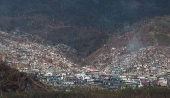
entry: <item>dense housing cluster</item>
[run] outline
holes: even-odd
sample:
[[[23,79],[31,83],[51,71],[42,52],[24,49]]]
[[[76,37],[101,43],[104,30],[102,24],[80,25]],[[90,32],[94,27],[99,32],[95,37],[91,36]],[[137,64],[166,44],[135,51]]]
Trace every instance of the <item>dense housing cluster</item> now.
[[[76,64],[72,61],[67,59],[62,53],[60,50],[65,51],[70,51],[70,53],[76,53],[76,50],[69,46],[63,44],[59,44],[55,46],[48,44],[39,43],[29,39],[38,38],[40,37],[31,35],[26,32],[22,33],[18,31],[12,33],[8,33],[1,31],[0,34],[0,52],[2,60],[6,61],[6,65],[17,68],[19,71],[28,73],[29,74],[33,74],[38,73],[38,76],[41,82],[46,83],[55,87],[62,86],[67,85],[65,86],[76,85],[95,85],[104,87],[108,86],[111,89],[115,89],[119,87],[132,86],[134,87],[147,85],[154,86],[160,85],[163,86],[169,86],[170,61],[170,47],[163,47],[165,48],[159,47],[149,46],[138,49],[134,51],[129,51],[126,45],[119,48],[112,47],[108,54],[101,54],[95,57],[93,62],[89,65],[84,66],[84,67]],[[14,63],[17,66],[13,66]]]

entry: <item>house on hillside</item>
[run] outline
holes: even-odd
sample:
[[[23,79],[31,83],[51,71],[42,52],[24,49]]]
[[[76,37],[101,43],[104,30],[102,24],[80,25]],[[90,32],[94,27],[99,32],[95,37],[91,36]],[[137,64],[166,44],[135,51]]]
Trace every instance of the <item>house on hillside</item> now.
[[[53,72],[49,70],[47,70],[44,75],[45,76],[53,76]]]
[[[141,84],[144,86],[149,86],[150,85],[150,81],[149,83],[148,79],[144,78],[146,79],[141,79]]]
[[[158,85],[163,86],[167,86],[167,83],[168,85],[167,79],[163,78],[159,78],[158,83]]]

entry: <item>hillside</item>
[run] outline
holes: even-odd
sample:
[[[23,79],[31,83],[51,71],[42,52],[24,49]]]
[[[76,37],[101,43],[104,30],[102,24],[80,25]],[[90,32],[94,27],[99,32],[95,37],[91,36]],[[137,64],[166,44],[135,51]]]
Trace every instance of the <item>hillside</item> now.
[[[110,34],[115,34],[115,32],[120,31],[118,35],[122,35],[128,31],[132,31],[135,27],[132,25],[135,23],[146,17],[151,18],[157,16],[168,15],[169,11],[170,5],[168,0],[136,0],[105,0],[106,1],[100,0],[74,0],[70,1],[66,0],[53,0],[49,1],[45,0],[16,0],[18,1],[10,0],[0,0],[0,27],[1,31],[12,32],[18,29],[41,37],[47,41],[51,41],[53,45],[61,44],[65,44],[72,47],[78,51],[78,58],[84,58],[88,56],[98,49],[103,46],[103,44],[107,43]]]
[[[29,76],[25,73],[24,72],[20,72],[16,69],[9,66],[4,63],[6,62],[0,61],[0,76],[1,74],[0,79],[0,90],[4,92],[13,92],[28,91],[38,90],[39,91],[52,91],[51,87],[47,86],[48,85],[43,84],[40,82],[39,81],[36,75],[37,74],[30,76]]]
[[[118,35],[112,36],[112,40],[111,38],[110,41],[101,48],[85,59],[84,62],[90,62],[88,63],[94,62],[92,61],[100,55],[103,54],[108,54],[111,52],[112,48],[121,49],[122,47],[126,47],[126,52],[122,52],[121,55],[128,54],[129,54],[132,52],[138,51],[140,47],[141,48],[149,46],[159,47],[159,50],[163,52],[165,48],[169,47],[170,45],[170,16],[165,16],[163,17],[156,17],[152,19],[147,19],[139,23],[136,23],[136,29],[121,36],[116,36]]]

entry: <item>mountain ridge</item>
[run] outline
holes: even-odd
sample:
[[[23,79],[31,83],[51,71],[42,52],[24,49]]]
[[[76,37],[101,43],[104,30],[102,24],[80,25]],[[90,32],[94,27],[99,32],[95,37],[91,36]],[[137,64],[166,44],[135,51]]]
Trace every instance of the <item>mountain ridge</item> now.
[[[120,47],[125,46],[127,47],[129,52],[126,53],[128,53],[138,50],[140,48],[148,46],[162,47],[169,47],[170,45],[170,37],[169,30],[165,28],[169,28],[170,26],[170,21],[165,21],[170,19],[170,16],[166,16],[162,17],[156,17],[152,19],[146,20],[145,19],[143,23],[140,23],[141,26],[140,26],[133,31],[127,33],[121,36],[115,38],[114,36],[111,40],[115,40],[106,44],[102,47],[96,51],[88,57],[86,58],[85,62],[89,61],[92,62],[91,60],[94,60],[91,58],[94,58],[100,55],[101,54],[108,54],[111,50],[113,48],[122,48]],[[164,24],[160,23],[160,21],[162,21],[166,23]],[[158,27],[159,29],[159,30],[157,29]],[[148,22],[145,22],[146,21]]]
[[[151,18],[157,16],[169,15],[170,2],[167,0],[160,1],[158,0],[149,0],[151,1],[143,0],[130,0],[128,1],[124,0],[118,1],[120,0],[108,0],[104,1],[100,0],[75,0],[71,1],[65,0],[54,0],[50,1],[42,0],[26,0],[28,1],[19,0],[15,1],[11,0],[2,0],[0,4],[0,17],[1,15],[0,29],[3,31],[12,32],[16,29],[22,30],[22,31],[37,35],[43,38],[44,40],[49,41],[54,45],[61,44],[65,44],[74,48],[79,52],[79,57],[84,58],[88,56],[105,44],[106,44],[109,39],[110,34],[115,34],[122,35],[127,32],[133,31],[134,27],[133,24],[140,21],[146,17]]]

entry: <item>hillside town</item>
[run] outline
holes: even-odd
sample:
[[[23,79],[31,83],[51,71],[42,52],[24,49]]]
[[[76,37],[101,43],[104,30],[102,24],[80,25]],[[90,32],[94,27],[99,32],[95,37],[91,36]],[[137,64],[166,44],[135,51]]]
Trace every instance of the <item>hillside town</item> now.
[[[127,46],[123,46],[118,48],[111,47],[109,54],[104,54],[102,53],[94,58],[94,60],[90,65],[83,66],[76,64],[71,60],[62,55],[62,51],[68,51],[71,53],[76,53],[76,51],[73,47],[63,44],[59,44],[55,46],[49,44],[39,43],[30,39],[35,39],[40,37],[29,34],[26,32],[22,32],[18,30],[8,33],[0,30],[0,49],[1,59],[6,62],[6,65],[17,69],[21,72],[25,72],[29,75],[36,74],[42,83],[48,84],[54,86],[55,90],[59,90],[59,87],[64,86],[73,86],[77,85],[92,86],[108,87],[111,89],[116,89],[120,87],[133,86],[133,87],[150,86],[170,86],[170,47],[162,47],[148,46],[140,48],[135,51],[129,51]]]

